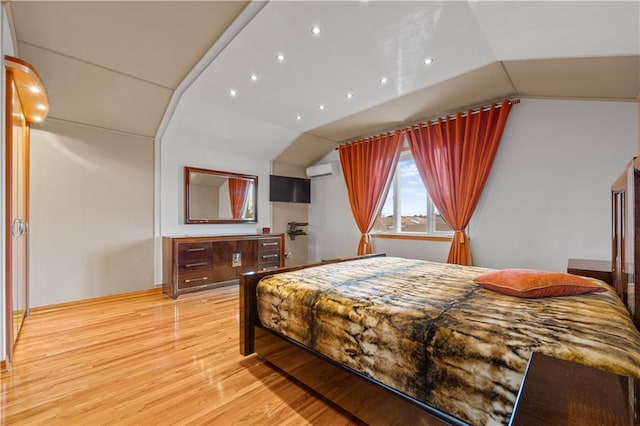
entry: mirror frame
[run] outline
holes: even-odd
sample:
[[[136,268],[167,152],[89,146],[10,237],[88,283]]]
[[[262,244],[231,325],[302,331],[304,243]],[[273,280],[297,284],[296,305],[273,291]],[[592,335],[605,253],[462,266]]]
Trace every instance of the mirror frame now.
[[[215,224],[248,223],[258,223],[258,177],[254,175],[249,175],[223,171],[185,166],[184,169],[184,213],[185,215],[184,220],[185,224]],[[190,192],[189,177],[192,172],[207,174],[233,178],[241,178],[253,180],[254,186],[254,218],[250,219],[191,219],[189,206],[190,204]]]

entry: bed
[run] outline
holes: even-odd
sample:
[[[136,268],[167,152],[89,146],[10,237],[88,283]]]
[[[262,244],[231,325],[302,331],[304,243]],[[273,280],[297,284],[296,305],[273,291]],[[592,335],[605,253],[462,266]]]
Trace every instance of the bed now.
[[[487,271],[483,268],[465,267],[375,255],[356,259],[338,260],[242,276],[240,287],[240,350],[244,355],[257,354],[368,424],[508,424],[529,355],[538,352],[627,376],[640,378],[640,335],[634,325],[639,320],[635,278],[635,209],[638,179],[637,165],[632,164],[612,188],[614,285],[602,292],[575,296],[538,299],[519,299],[480,288],[471,279]],[[631,317],[622,300],[632,307]],[[292,303],[295,298],[303,301],[299,306]]]

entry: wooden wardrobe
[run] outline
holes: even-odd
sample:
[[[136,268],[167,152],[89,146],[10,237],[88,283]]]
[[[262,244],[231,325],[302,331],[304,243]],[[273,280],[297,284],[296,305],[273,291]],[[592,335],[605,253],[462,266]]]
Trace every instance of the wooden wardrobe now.
[[[28,313],[28,256],[29,252],[28,241],[29,207],[29,157],[30,127],[32,123],[40,123],[48,113],[48,97],[42,81],[33,66],[26,62],[17,58],[5,56],[6,82],[5,86],[6,104],[5,134],[6,138],[5,153],[5,256],[6,268],[5,285],[6,305],[5,309],[6,339],[6,363],[11,364],[13,351],[25,317]]]

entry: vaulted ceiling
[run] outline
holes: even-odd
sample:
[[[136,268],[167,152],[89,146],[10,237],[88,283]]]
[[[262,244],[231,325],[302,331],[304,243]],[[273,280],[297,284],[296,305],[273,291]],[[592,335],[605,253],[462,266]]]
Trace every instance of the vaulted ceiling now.
[[[9,1],[8,8],[13,27],[18,56],[34,65],[45,83],[50,99],[50,118],[89,125],[143,136],[154,137],[173,92],[189,72],[246,6],[247,2],[176,2],[78,1]]]
[[[193,128],[212,149],[235,154],[252,155],[305,166],[318,160],[340,142],[485,102],[511,96],[640,101],[640,3],[636,1],[569,2],[471,1],[435,1],[267,2],[106,2],[8,1],[19,56],[33,64],[41,74],[50,96],[50,118],[152,137],[161,132],[163,115]],[[180,84],[199,61],[203,71],[186,85]],[[177,87],[180,100],[174,113],[166,110]],[[282,52],[284,61],[275,58]]]

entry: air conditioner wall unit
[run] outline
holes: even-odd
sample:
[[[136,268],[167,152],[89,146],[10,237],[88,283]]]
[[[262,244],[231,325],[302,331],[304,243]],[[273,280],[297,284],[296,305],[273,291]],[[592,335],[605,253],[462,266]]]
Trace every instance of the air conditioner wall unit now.
[[[331,163],[320,164],[308,167],[306,170],[306,173],[309,178],[314,178],[326,176],[330,176],[339,174],[339,162],[329,162]]]

